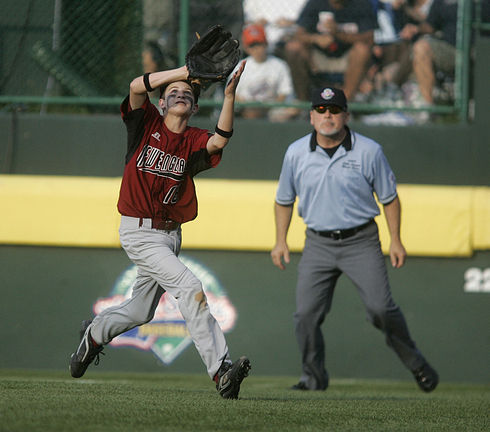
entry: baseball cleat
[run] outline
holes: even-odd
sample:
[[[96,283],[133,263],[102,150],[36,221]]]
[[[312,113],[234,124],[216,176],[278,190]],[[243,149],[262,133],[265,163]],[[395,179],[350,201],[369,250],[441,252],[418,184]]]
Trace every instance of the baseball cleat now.
[[[81,341],[76,352],[71,355],[70,364],[69,368],[73,378],[81,378],[90,364],[95,360],[95,365],[98,365],[99,361],[99,354],[102,354],[103,346],[95,344],[90,334],[89,326],[92,321],[83,321],[82,324],[81,337]]]
[[[216,386],[217,390],[222,397],[226,399],[237,399],[240,390],[240,386],[244,378],[248,376],[251,366],[249,359],[243,355],[234,364],[226,363],[223,364],[218,372],[218,380]]]
[[[439,378],[437,373],[427,362],[419,368],[412,372],[418,385],[424,392],[430,392],[434,390],[438,384]]]
[[[309,390],[309,389],[303,381],[301,381],[291,387],[291,390],[298,390],[305,391]]]

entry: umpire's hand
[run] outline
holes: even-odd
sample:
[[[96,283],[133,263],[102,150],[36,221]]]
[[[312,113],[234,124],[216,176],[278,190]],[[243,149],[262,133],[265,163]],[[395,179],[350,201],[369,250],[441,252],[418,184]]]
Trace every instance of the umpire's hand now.
[[[277,243],[271,252],[271,256],[273,264],[282,270],[286,269],[285,268],[285,264],[290,264],[290,258],[289,249],[286,243]]]
[[[399,268],[403,266],[405,262],[407,255],[406,251],[401,241],[392,241],[390,247],[390,251],[389,251],[391,263],[394,268]]]

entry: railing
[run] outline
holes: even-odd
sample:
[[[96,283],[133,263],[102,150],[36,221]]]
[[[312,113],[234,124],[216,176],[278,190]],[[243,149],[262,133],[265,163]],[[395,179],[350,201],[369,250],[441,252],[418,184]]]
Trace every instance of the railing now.
[[[77,107],[104,107],[114,109],[121,103],[122,96],[118,95],[117,86],[114,86],[116,93],[104,95],[91,88],[91,78],[81,76],[77,69],[66,67],[66,55],[60,47],[60,34],[66,34],[68,30],[62,24],[63,15],[60,11],[61,0],[55,0],[53,4],[54,23],[52,27],[52,42],[51,51],[43,51],[40,41],[34,41],[36,30],[22,34],[19,44],[26,43],[24,49],[29,49],[31,62],[33,55],[37,60],[36,68],[41,64],[48,72],[45,76],[52,87],[55,80],[64,81],[65,86],[80,84],[80,89],[78,95],[52,95],[52,92],[46,90],[42,95],[26,94],[0,94],[0,112],[25,106],[55,107],[62,105]],[[481,21],[482,0],[459,0],[455,74],[454,81],[454,103],[450,105],[436,105],[422,110],[438,114],[454,114],[461,121],[467,121],[470,96],[470,88],[471,70],[470,65],[472,35],[479,37],[480,32],[490,30],[490,23]],[[189,9],[191,0],[181,0],[179,17],[178,60],[182,65],[189,45]],[[409,106],[397,106],[377,105],[353,102],[349,105],[352,112],[373,113],[392,111],[416,112],[422,109]],[[30,27],[35,29],[35,25],[29,24],[30,15],[26,15],[25,20],[17,25],[6,24],[5,18],[0,23],[0,36],[12,32],[26,31]],[[309,107],[307,102],[281,103],[250,103],[237,103],[238,107],[248,106],[277,107],[295,107],[303,109]],[[200,100],[200,107],[214,107],[220,105],[220,101],[204,98]],[[0,83],[8,81],[5,75],[5,66],[0,69]],[[34,5],[32,1],[24,0],[27,4],[26,14],[30,14]],[[124,16],[115,22],[110,25],[124,25]],[[9,74],[24,74],[26,70],[11,70]],[[138,46],[138,41],[130,41],[131,46]],[[134,8],[137,0],[131,3],[124,1]],[[124,51],[121,47],[115,46],[114,50]],[[13,62],[18,60],[19,53],[16,53]],[[133,48],[133,55],[140,55]],[[97,72],[97,78],[105,72]],[[116,63],[121,59],[116,58],[112,61]],[[125,80],[120,77],[119,81],[130,82]],[[44,34],[44,40],[50,39]],[[32,55],[32,49],[38,50]],[[4,59],[0,65],[7,63]],[[102,70],[110,70],[110,66]],[[6,93],[4,87],[0,91]],[[6,1],[0,0],[0,5]],[[33,40],[26,42],[29,37]],[[44,33],[48,31],[44,26]],[[38,27],[37,32],[42,32]],[[4,10],[8,7],[3,5]]]

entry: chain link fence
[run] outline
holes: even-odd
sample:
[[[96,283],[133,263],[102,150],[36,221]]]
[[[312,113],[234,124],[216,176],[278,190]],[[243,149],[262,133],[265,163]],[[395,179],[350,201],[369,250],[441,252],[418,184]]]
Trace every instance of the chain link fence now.
[[[48,1],[20,0],[15,2],[3,0],[1,6],[3,11],[0,23],[0,34],[2,46],[0,89],[2,95],[98,97],[120,95],[126,92],[129,79],[140,74],[141,64],[137,61],[141,55],[142,25],[142,14],[141,1],[135,0],[108,1],[104,0]]]
[[[0,109],[6,110],[13,103],[23,103],[27,106],[44,107],[56,112],[57,106],[88,107],[93,111],[116,110],[121,98],[127,93],[129,82],[146,71],[175,67],[182,64],[187,47],[195,40],[195,32],[203,33],[210,25],[221,23],[239,38],[247,20],[253,18],[246,0],[150,0],[16,0],[0,0]],[[470,43],[471,31],[486,31],[488,27],[481,11],[487,0],[459,0],[458,57],[455,79],[450,90],[453,95],[446,106],[435,107],[441,112],[465,112],[469,97],[468,92]],[[294,20],[304,0],[262,1],[262,7],[279,8],[285,17]],[[212,94],[204,97],[200,106],[215,106]],[[362,109],[376,111],[384,107],[369,104]],[[351,104],[352,109],[356,111],[356,104]]]

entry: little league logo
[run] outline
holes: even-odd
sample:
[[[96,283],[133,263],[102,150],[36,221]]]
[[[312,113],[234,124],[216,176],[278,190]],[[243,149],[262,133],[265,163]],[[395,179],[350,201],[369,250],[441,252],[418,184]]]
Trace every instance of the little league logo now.
[[[333,90],[329,88],[326,88],[322,91],[321,96],[324,100],[330,100],[334,95],[334,94]]]
[[[176,298],[165,292],[161,298],[152,321],[144,325],[135,328],[113,339],[110,345],[117,347],[127,346],[146,351],[151,351],[165,364],[171,364],[192,342],[184,320],[178,308]],[[225,291],[219,281],[205,266],[186,256],[180,255],[181,260],[194,274],[202,283],[210,311],[217,321],[224,333],[231,331],[235,324],[237,316],[236,310],[226,295]],[[116,306],[131,297],[133,285],[136,279],[137,269],[136,265],[132,265],[123,272],[114,285],[109,297],[98,299],[93,306],[94,313],[98,314],[109,307]]]

